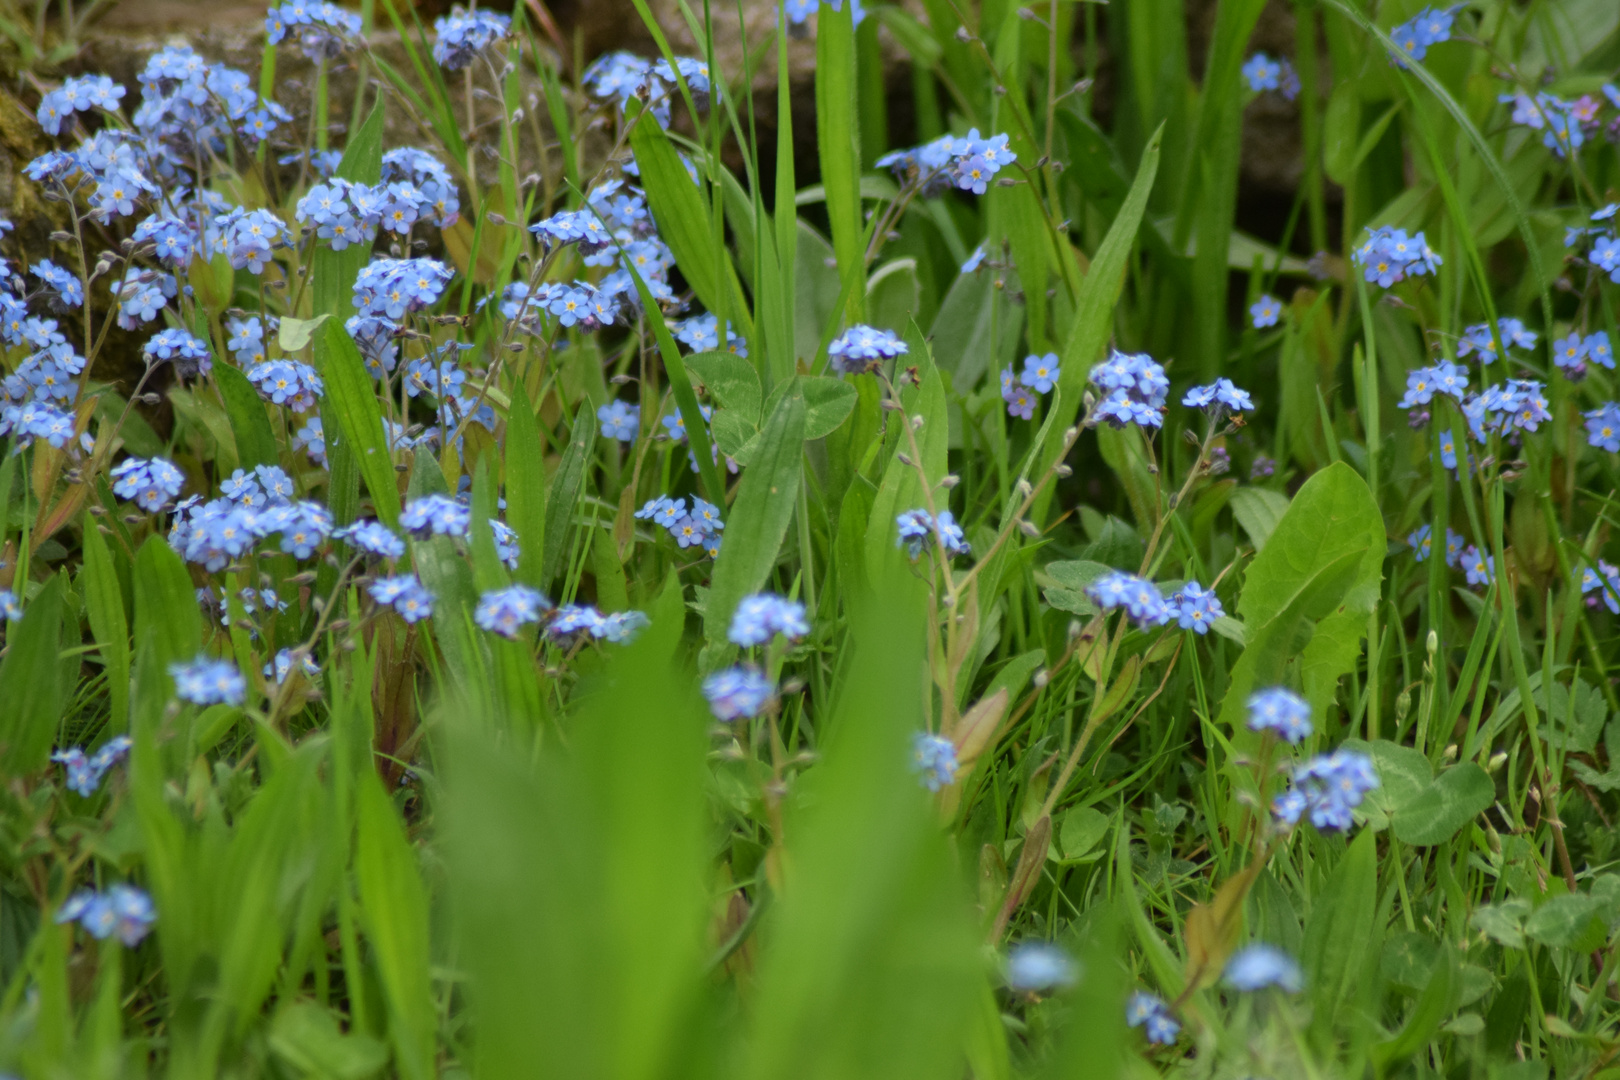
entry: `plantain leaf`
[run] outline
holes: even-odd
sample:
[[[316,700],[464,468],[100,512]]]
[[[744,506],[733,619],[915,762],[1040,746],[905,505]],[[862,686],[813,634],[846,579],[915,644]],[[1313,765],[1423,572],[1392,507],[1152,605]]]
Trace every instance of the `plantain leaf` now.
[[[1307,987],[1315,1003],[1316,1024],[1328,1029],[1346,998],[1354,991],[1364,956],[1379,954],[1380,942],[1374,932],[1376,901],[1376,833],[1363,829],[1333,869],[1323,889],[1317,895],[1307,921],[1301,958]]]
[[[1319,714],[1329,707],[1337,682],[1355,661],[1368,614],[1377,598],[1386,543],[1379,511],[1364,480],[1348,465],[1337,463],[1314,475],[1298,492],[1249,569],[1236,611],[1245,625],[1248,644],[1234,666],[1219,718],[1234,729],[1241,725],[1245,700],[1258,687],[1285,681],[1290,663],[1297,663],[1307,699]]]
[[[790,381],[765,426],[733,505],[713,572],[705,618],[706,635],[713,648],[723,644],[733,612],[740,601],[763,586],[775,563],[797,500],[801,476],[806,409],[801,380]]]

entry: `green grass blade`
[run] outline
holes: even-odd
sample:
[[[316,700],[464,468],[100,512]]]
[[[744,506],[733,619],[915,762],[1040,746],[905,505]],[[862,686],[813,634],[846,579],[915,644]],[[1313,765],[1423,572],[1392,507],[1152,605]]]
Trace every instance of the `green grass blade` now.
[[[428,898],[415,854],[393,806],[373,769],[363,769],[356,791],[357,826],[355,868],[366,932],[373,948],[388,1010],[388,1028],[400,1074],[410,1080],[427,1080],[436,1075],[434,1063],[435,1022],[430,973]]]
[[[1148,142],[1130,189],[1082,281],[1075,315],[1060,355],[1062,399],[1068,419],[1053,428],[1042,457],[1048,463],[1062,445],[1062,433],[1079,415],[1091,367],[1101,358],[1112,334],[1114,315],[1123,289],[1127,263],[1158,172],[1163,125]]]
[[[213,373],[230,419],[240,465],[247,470],[259,465],[275,465],[279,460],[276,438],[263,402],[243,372],[227,363],[221,362],[214,366]]]
[[[847,324],[863,321],[865,295],[865,231],[861,217],[860,175],[861,169],[855,35],[850,4],[837,11],[823,7],[818,16],[815,77],[818,155],[831,229],[833,246],[847,296],[844,314]]]
[[[194,588],[184,562],[163,536],[151,536],[136,555],[133,577],[135,604],[135,639],[141,649],[152,648],[158,671],[163,672],[170,663],[192,661],[202,649],[202,623]]]
[[[107,675],[111,711],[110,728],[114,733],[123,731],[128,725],[131,657],[129,632],[122,589],[108,547],[93,517],[86,517],[83,532],[84,566],[80,576],[87,614]]]
[[[317,341],[316,361],[326,385],[327,397],[338,422],[337,434],[348,441],[354,453],[360,475],[364,477],[377,516],[390,527],[397,524],[401,507],[395,470],[386,439],[374,381],[367,372],[358,348],[343,326],[335,319],[325,324]]]
[[[507,522],[519,535],[520,553],[516,579],[532,587],[543,588],[546,582],[543,570],[546,539],[548,487],[539,425],[521,380],[513,379],[510,390],[511,402],[506,421],[505,488],[508,506]]]
[[[576,509],[584,483],[586,469],[592,458],[597,431],[590,405],[587,400],[581,406],[573,421],[570,438],[547,492],[544,505],[543,556],[540,568],[542,587],[549,588],[562,568],[572,530]]]

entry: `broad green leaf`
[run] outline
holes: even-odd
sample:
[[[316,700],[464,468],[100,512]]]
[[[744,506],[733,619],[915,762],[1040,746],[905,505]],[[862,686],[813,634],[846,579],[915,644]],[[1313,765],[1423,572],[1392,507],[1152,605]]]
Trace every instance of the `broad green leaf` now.
[[[841,283],[836,258],[829,242],[809,225],[801,220],[795,225],[795,271],[794,351],[797,358],[809,362],[818,352],[823,331],[834,315],[841,293]]]
[[[1313,1000],[1317,1025],[1329,1030],[1342,1004],[1351,993],[1368,949],[1378,950],[1380,944],[1373,934],[1376,903],[1376,836],[1370,829],[1359,832],[1330,874],[1324,887],[1315,894],[1314,904],[1306,924],[1302,960],[1306,986]]]
[[[839,428],[854,410],[859,395],[855,386],[843,380],[827,377],[804,377],[799,385],[806,402],[805,440],[824,438]]]
[[[801,480],[806,406],[800,380],[792,380],[774,408],[742,480],[723,535],[721,550],[714,567],[705,619],[705,634],[712,647],[724,644],[727,628],[737,604],[746,596],[761,589],[775,564],[795,506]]]
[[[867,282],[867,324],[901,333],[920,310],[920,287],[917,274],[917,264],[914,258],[906,257],[891,261],[873,272]]]
[[[793,886],[780,896],[757,965],[755,1027],[739,1073],[746,1080],[772,1080],[788,1075],[808,1080],[909,1080],[960,1075],[963,1036],[985,983],[973,915],[927,793],[907,778],[909,741],[922,724],[924,692],[921,606],[891,593],[872,597],[862,606],[866,614],[852,632],[851,668],[834,712],[823,723],[824,764],[804,775],[806,794],[794,804],[786,827]]]
[[[997,275],[988,269],[957,276],[935,316],[929,335],[935,362],[952,376],[953,386],[963,393],[974,387],[993,364],[997,369],[1012,361],[1022,324],[1021,312],[1007,299],[1007,289],[996,287]]]
[[[1248,570],[1236,611],[1246,627],[1249,643],[1235,665],[1219,718],[1234,729],[1241,723],[1244,704],[1252,691],[1285,680],[1288,663],[1296,656],[1305,695],[1319,717],[1333,700],[1337,681],[1356,663],[1368,613],[1377,598],[1386,542],[1377,505],[1361,476],[1347,465],[1337,463],[1315,474],[1302,486]],[[1300,641],[1302,621],[1315,622],[1307,642]]]
[[[746,467],[752,460],[752,453],[759,436],[759,428],[736,411],[729,409],[718,409],[711,415],[710,424],[715,442],[721,452]]]
[[[685,358],[686,366],[708,390],[711,397],[719,406],[736,412],[750,423],[758,426],[763,395],[759,376],[753,365],[741,357],[726,351],[697,353]]]
[[[378,518],[391,528],[396,526],[401,508],[396,474],[386,439],[374,381],[367,372],[358,348],[341,323],[335,320],[327,323],[315,349],[316,363],[326,384],[326,400],[338,422],[338,431],[327,431],[328,444],[335,438],[346,440],[354,457],[360,474],[365,480]]]
[[[388,1060],[388,1049],[384,1044],[360,1031],[343,1032],[333,1014],[313,1001],[299,1000],[286,1005],[280,1009],[270,1027],[268,1043],[273,1053],[286,1064],[306,1075],[331,1077],[335,1080],[367,1080],[381,1072]]]
[[[597,431],[591,412],[590,402],[582,402],[573,422],[570,439],[550,484],[545,503],[544,554],[540,570],[541,587],[548,589],[561,570],[588,464],[591,460]]]
[[[1059,833],[1063,862],[1089,862],[1101,857],[1104,852],[1097,850],[1106,834],[1112,819],[1091,807],[1075,807],[1066,812],[1062,820]]]
[[[246,470],[258,465],[274,465],[278,462],[277,441],[263,402],[244,374],[233,366],[222,362],[214,366],[214,377],[223,397],[236,447],[239,464]]]
[[[373,948],[388,1008],[389,1032],[401,1074],[413,1080],[427,1080],[434,1075],[435,1016],[430,975],[428,898],[415,855],[395,811],[375,772],[367,767],[356,790],[357,818],[355,869],[367,935]]]
[[[183,561],[162,535],[148,537],[137,554],[133,578],[135,601],[135,640],[141,648],[151,647],[160,672],[172,663],[192,661],[202,649],[202,625],[194,587]]]
[[[1024,322],[1028,330],[1029,347],[1033,352],[1046,353],[1052,349],[1047,322],[1047,285],[1052,273],[1053,253],[1041,200],[1035,185],[1021,184],[1010,188],[996,187],[987,192],[990,239],[1006,237],[1024,301],[1027,318],[1016,322]],[[1012,137],[1019,147],[1020,157],[1033,146],[1015,128]],[[1010,25],[1003,30],[1002,42],[1021,41],[1021,35]],[[1016,12],[1009,12],[1010,18],[1017,18]]]
[[[1248,535],[1257,552],[1262,550],[1289,506],[1289,500],[1286,495],[1267,489],[1240,486],[1231,492],[1230,503],[1234,517]]]
[[[1495,801],[1495,787],[1488,774],[1474,762],[1464,762],[1443,772],[1418,796],[1404,804],[1392,817],[1395,836],[1405,843],[1420,846],[1435,845],[1447,841]]]
[[[1049,605],[1059,610],[1083,616],[1095,615],[1099,609],[1086,595],[1086,590],[1091,584],[1111,571],[1111,566],[1088,560],[1061,560],[1047,564],[1037,575],[1037,584],[1042,574],[1053,583],[1044,587],[1043,596]]]
[[[1374,1060],[1386,1063],[1408,1057],[1427,1045],[1437,1032],[1441,1024],[1455,1009],[1459,966],[1456,955],[1447,945],[1441,948],[1427,983],[1401,1028],[1393,1037],[1375,1045],[1373,1049]]]
[[[1354,161],[1360,132],[1361,104],[1360,86],[1355,79],[1344,79],[1337,84],[1330,96],[1323,123],[1323,141],[1324,165],[1327,176],[1337,183],[1343,184],[1354,170]]]
[[[678,639],[685,613],[677,584],[653,612],[654,623],[634,644],[609,659],[604,677],[570,731],[568,747],[548,741],[535,760],[473,733],[494,724],[457,725],[445,753],[444,843],[459,965],[470,974],[465,993],[478,1036],[472,1044],[473,1074],[481,1076],[657,1077],[693,1051],[691,1024],[707,1022],[697,1009],[705,988],[704,937],[710,911],[705,763],[707,715],[688,676],[670,669],[671,638]],[[649,703],[656,703],[657,724],[649,724]]]
[[[297,882],[297,864],[309,854],[300,849],[298,826],[300,814],[323,797],[316,772],[324,757],[323,741],[310,741],[275,769],[247,806],[224,853],[207,851],[225,838],[217,834],[191,849],[188,884],[195,894],[197,878],[213,860],[209,856],[222,854],[218,868],[218,922],[202,940],[217,955],[218,977],[206,1030],[212,1035],[203,1052],[210,1056],[220,1054],[227,1031],[232,1039],[239,1038],[255,1018],[271,988],[282,953],[284,918],[291,913],[289,901]]]
[[[521,380],[513,380],[505,433],[505,487],[508,525],[519,535],[520,551],[517,579],[530,587],[543,588],[547,583],[543,573],[546,538],[548,485],[538,423]]]
[[[94,518],[87,516],[82,533],[84,567],[80,578],[89,620],[107,675],[111,712],[109,726],[115,732],[122,732],[128,726],[131,657],[129,632],[122,589],[110,554]]]
[[[1427,790],[1432,782],[1432,768],[1426,756],[1418,750],[1386,740],[1380,740],[1369,744],[1357,738],[1343,741],[1341,746],[1371,756],[1380,782],[1380,786],[1369,793],[1364,805],[1369,827],[1375,829],[1388,828],[1393,816]]]
[[[66,689],[59,657],[62,640],[64,574],[55,574],[29,602],[20,621],[12,623],[7,633],[7,647],[0,671],[0,761],[5,775],[23,778],[45,767],[61,716]]]
[[[1551,897],[1529,914],[1522,927],[1526,937],[1544,944],[1586,951],[1602,947],[1606,935],[1605,919],[1613,915],[1612,907],[1599,897],[1587,894],[1566,894]]]
[[[1499,943],[1510,948],[1523,948],[1525,943],[1524,932],[1524,921],[1531,911],[1530,901],[1522,898],[1511,898],[1500,903],[1478,907],[1471,914],[1469,923]]]
[[[1133,427],[1117,429],[1110,425],[1100,425],[1095,429],[1098,449],[1104,461],[1117,477],[1125,491],[1136,525],[1136,530],[1125,530],[1135,536],[1150,533],[1158,519],[1158,484],[1150,468],[1147,444],[1140,431]],[[1130,570],[1136,570],[1135,560],[1128,560]]]

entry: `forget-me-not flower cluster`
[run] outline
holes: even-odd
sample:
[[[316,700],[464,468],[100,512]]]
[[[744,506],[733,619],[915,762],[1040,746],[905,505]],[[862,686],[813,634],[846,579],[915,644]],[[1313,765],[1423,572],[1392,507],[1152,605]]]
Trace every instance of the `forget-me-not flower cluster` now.
[[[1380,782],[1371,759],[1363,754],[1341,748],[1329,754],[1320,755],[1296,767],[1292,777],[1292,786],[1273,801],[1273,812],[1280,821],[1294,826],[1306,814],[1315,827],[1324,831],[1341,831],[1349,829],[1353,823],[1352,811],[1361,804],[1366,793],[1378,787]]]
[[[1163,367],[1146,354],[1128,354],[1115,350],[1107,361],[1095,366],[1090,373],[1090,381],[1106,392],[1106,397],[1095,407],[1095,418],[1117,427],[1123,427],[1129,424],[1155,428],[1162,426],[1164,406],[1169,386]]]
[[[937,195],[952,188],[982,195],[998,172],[1016,162],[1018,156],[1010,149],[1006,133],[983,138],[975,127],[963,136],[946,135],[913,149],[892,151],[876,159],[876,167],[891,169],[899,183],[916,186],[924,196]]]
[[[83,797],[89,798],[100,785],[105,774],[128,754],[133,744],[128,736],[118,735],[109,740],[94,752],[87,755],[79,746],[52,752],[51,760],[63,764],[66,774],[68,787]]]
[[[103,940],[115,936],[127,947],[135,947],[149,932],[157,916],[151,898],[140,889],[124,884],[115,884],[104,892],[81,890],[70,897],[57,912],[54,921],[59,925],[77,922],[96,939]]]
[[[971,554],[971,545],[966,539],[961,526],[957,524],[951,511],[945,509],[939,513],[937,521],[926,509],[919,508],[904,512],[897,517],[897,546],[902,546],[914,562],[937,543],[941,545],[947,558]]]
[[[699,497],[692,495],[689,509],[686,497],[672,499],[667,496],[661,496],[645,503],[633,516],[639,519],[647,520],[664,528],[676,541],[680,549],[698,548],[713,557],[718,555],[724,523],[718,508]]]
[[[829,365],[840,374],[854,374],[873,371],[883,362],[906,354],[909,347],[892,332],[862,325],[855,325],[828,344]]]
[[[1365,281],[1387,288],[1407,278],[1435,274],[1443,261],[1428,245],[1423,231],[1409,237],[1405,230],[1387,224],[1370,230],[1352,254],[1353,261],[1361,267]]]

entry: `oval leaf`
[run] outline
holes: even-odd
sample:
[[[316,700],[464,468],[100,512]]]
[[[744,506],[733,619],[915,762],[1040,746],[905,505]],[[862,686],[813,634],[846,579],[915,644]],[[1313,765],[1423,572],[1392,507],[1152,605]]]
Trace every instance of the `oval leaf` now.
[[[1417,846],[1428,846],[1441,843],[1451,838],[1494,801],[1495,789],[1489,775],[1474,762],[1465,762],[1442,773],[1428,788],[1397,811],[1393,818],[1394,834],[1403,842]]]

